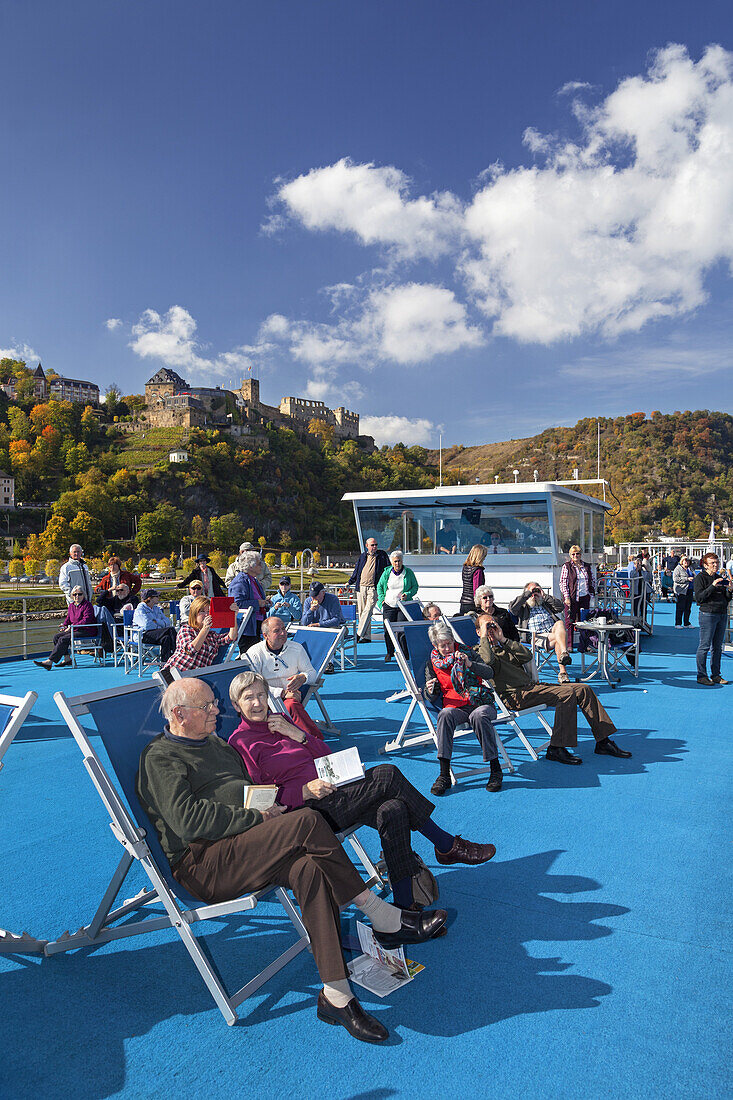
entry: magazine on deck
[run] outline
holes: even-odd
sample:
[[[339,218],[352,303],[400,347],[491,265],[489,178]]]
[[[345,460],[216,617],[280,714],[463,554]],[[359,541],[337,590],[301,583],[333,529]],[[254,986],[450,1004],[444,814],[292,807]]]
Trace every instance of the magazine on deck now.
[[[357,928],[362,954],[348,964],[349,975],[356,982],[371,992],[382,998],[413,979],[425,966],[405,958],[403,948],[388,950],[380,946],[376,940],[372,928],[357,920]]]
[[[246,784],[244,790],[244,809],[255,809],[261,812],[268,809],[273,806],[277,798],[278,787],[274,785],[260,785]]]
[[[357,747],[353,747],[314,760],[319,778],[337,787],[364,778],[364,770]]]

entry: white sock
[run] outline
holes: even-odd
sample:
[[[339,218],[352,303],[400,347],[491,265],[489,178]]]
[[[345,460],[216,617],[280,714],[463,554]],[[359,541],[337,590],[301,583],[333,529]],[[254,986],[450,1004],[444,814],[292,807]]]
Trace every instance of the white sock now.
[[[401,910],[383,900],[375,892],[370,891],[368,901],[358,906],[371,922],[373,928],[377,931],[390,933],[397,932],[401,926]]]
[[[335,1007],[340,1008],[344,1008],[354,996],[347,978],[330,983],[324,983],[323,990],[325,996],[329,1003]]]

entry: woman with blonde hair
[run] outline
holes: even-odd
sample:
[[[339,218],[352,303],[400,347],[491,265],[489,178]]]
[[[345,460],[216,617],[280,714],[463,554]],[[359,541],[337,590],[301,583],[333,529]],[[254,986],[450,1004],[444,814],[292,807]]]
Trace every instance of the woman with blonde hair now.
[[[163,668],[175,667],[182,670],[187,670],[209,666],[216,663],[220,647],[226,640],[233,642],[237,636],[236,621],[227,634],[213,627],[210,611],[210,599],[201,595],[193,600],[189,610],[188,623],[181,626],[177,636],[175,651]],[[232,602],[232,610],[236,611],[236,604]]]
[[[459,612],[462,615],[475,611],[475,593],[478,588],[485,585],[485,576],[483,566],[487,553],[487,547],[476,543],[471,548],[462,568],[462,592],[460,601]]]

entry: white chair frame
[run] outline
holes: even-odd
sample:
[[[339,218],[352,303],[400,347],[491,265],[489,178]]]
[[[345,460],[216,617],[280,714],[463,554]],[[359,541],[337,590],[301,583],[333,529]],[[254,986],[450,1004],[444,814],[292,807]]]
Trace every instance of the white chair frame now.
[[[145,829],[138,826],[104,767],[79,719],[89,713],[88,703],[118,695],[123,702],[126,694],[139,691],[159,692],[158,684],[147,682],[69,699],[60,691],[53,698],[82,753],[85,767],[110,817],[110,829],[124,850],[116,870],[91,922],[72,934],[66,933],[46,945],[45,954],[49,956],[72,949],[95,947],[111,941],[166,928],[172,928],[181,939],[212,997],[228,1025],[236,1024],[238,1006],[309,945],[308,934],[294,905],[283,887],[271,886],[225,902],[185,908],[164,878],[145,841]],[[294,943],[237,991],[228,993],[213,964],[193,933],[192,926],[203,921],[243,913],[255,909],[261,899],[274,892],[299,937]],[[150,887],[113,909],[119,893],[131,868],[137,860],[150,881]],[[154,904],[162,904],[166,913],[114,927],[115,922]]]
[[[333,737],[340,737],[340,731],[333,723],[320,695],[320,690],[324,684],[325,678],[324,671],[327,666],[334,661],[336,651],[343,642],[347,629],[346,625],[335,628],[326,628],[311,626],[307,626],[291,623],[288,627],[288,635],[295,635],[297,631],[317,631],[319,635],[331,634],[332,642],[320,666],[316,671],[316,679],[312,684],[304,685],[305,691],[302,701],[304,706],[312,699],[320,709],[324,722],[320,724],[324,731]]]
[[[18,697],[0,694],[0,705],[13,708],[6,726],[0,734],[0,771],[3,767],[3,758],[39,697],[35,691],[29,691],[22,697]],[[0,928],[0,953],[35,954],[42,954],[48,941],[38,939],[26,932],[19,934]]]

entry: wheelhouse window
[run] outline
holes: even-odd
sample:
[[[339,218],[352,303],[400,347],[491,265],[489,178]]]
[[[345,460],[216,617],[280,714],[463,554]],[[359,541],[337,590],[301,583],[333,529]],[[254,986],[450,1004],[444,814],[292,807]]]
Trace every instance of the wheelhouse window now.
[[[527,555],[548,554],[552,552],[547,500],[526,500],[518,502],[503,502],[487,503],[476,501],[470,504],[432,502],[426,505],[403,503],[375,506],[357,504],[363,540],[374,537],[379,547],[388,552],[399,547],[407,554],[446,555],[465,555],[474,544],[486,545],[488,555]]]

